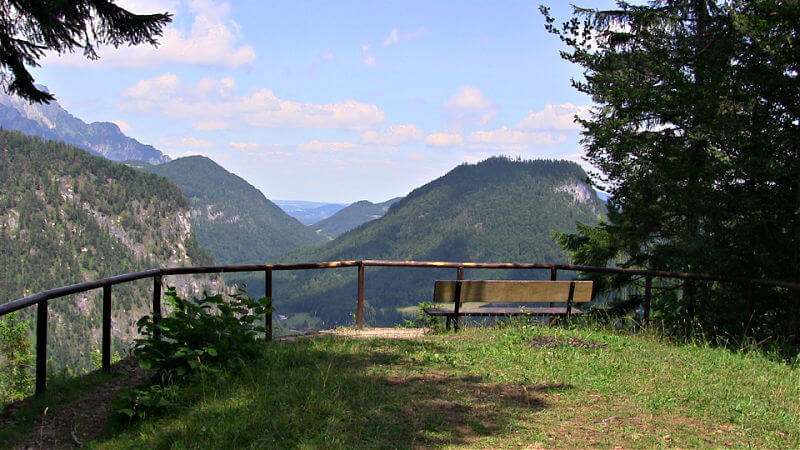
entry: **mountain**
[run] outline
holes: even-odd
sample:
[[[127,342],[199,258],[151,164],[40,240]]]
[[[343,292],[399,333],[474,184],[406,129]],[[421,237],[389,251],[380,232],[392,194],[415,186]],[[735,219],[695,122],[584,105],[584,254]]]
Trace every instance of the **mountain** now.
[[[155,166],[141,163],[131,164],[141,170],[168,178],[175,183],[189,200],[191,207],[191,222],[200,246],[208,250],[218,264],[263,263],[275,260],[278,256],[300,247],[320,243],[326,240],[290,216],[268,199],[258,190],[243,179],[229,172],[207,157],[199,156],[189,156]]]
[[[319,234],[332,239],[369,221],[377,219],[385,215],[391,205],[402,199],[402,197],[397,197],[378,204],[363,200],[352,204],[340,210],[333,215],[312,225],[313,229]]]
[[[182,266],[210,264],[212,260],[196,243],[189,220],[190,212],[189,203],[173,182],[91,155],[80,148],[0,129],[0,290],[4,302],[52,288],[160,266]],[[57,367],[91,368],[90,349],[99,349],[101,306],[98,290],[50,301],[52,349],[49,354]],[[152,282],[143,281],[115,286],[113,290],[113,347],[121,353],[130,347],[130,338],[137,334],[136,320],[150,312]],[[164,281],[184,294],[195,295],[223,288],[217,277],[170,276]],[[34,307],[20,313],[28,320],[33,319]]]
[[[288,262],[373,259],[453,261],[546,262],[566,262],[566,256],[552,238],[552,231],[575,231],[575,221],[593,224],[605,214],[605,207],[585,181],[586,175],[579,165],[571,162],[546,160],[522,161],[503,158],[492,158],[475,165],[461,165],[440,178],[417,189],[391,206],[385,216],[363,224],[319,248],[295,252],[283,259]],[[308,273],[281,273],[276,282],[276,311],[284,315],[301,314],[328,327],[349,322],[355,307],[356,282],[354,269],[333,269]],[[434,279],[451,279],[456,275],[452,269],[369,268],[366,274],[367,323],[384,325],[400,322],[402,316],[398,309],[430,299]],[[549,276],[542,271],[492,271],[475,269],[467,272],[467,277],[484,278],[500,277],[541,278]]]
[[[291,200],[274,200],[274,203],[291,216],[295,218],[305,225],[312,225],[331,216],[348,205],[344,204],[328,203],[320,202]]]
[[[124,135],[116,124],[108,122],[96,122],[88,124],[73,116],[54,101],[49,104],[31,104],[21,98],[0,92],[0,127],[9,130],[16,130],[29,135],[39,136],[44,139],[61,141],[81,148],[93,154],[105,157],[114,161],[137,160],[155,164],[170,161],[168,157],[152,146],[144,144]]]

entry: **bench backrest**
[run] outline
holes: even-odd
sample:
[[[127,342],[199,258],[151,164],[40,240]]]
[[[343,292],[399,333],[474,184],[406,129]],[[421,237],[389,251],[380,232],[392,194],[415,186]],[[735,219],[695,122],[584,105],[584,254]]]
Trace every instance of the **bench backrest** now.
[[[516,302],[537,303],[552,303],[561,302],[565,303],[572,302],[591,302],[593,281],[538,281],[516,280],[464,280],[460,281],[450,280],[444,281],[436,280],[434,290],[434,303],[455,302],[458,289],[457,284],[460,283],[460,303],[475,302],[508,303]]]

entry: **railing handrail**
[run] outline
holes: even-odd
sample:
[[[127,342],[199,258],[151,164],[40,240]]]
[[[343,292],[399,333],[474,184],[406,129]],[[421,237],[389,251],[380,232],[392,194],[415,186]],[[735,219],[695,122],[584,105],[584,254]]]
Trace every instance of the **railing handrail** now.
[[[548,263],[498,263],[464,262],[413,261],[377,260],[349,260],[312,263],[282,264],[261,264],[209,266],[175,267],[154,269],[118,275],[101,279],[64,286],[44,291],[11,301],[0,305],[0,316],[32,306],[40,301],[52,299],[97,289],[107,286],[148,278],[155,276],[263,271],[269,269],[278,271],[316,269],[342,267],[355,267],[359,265],[381,267],[481,268],[486,269],[552,269],[584,272],[607,273],[694,280],[759,284],[800,290],[800,283],[756,278],[730,277],[699,273],[662,271]]]
[[[272,272],[276,271],[358,267],[358,277],[356,323],[360,329],[364,324],[364,270],[366,266],[379,267],[409,267],[456,268],[458,279],[463,279],[463,269],[550,269],[551,280],[555,280],[558,270],[642,276],[646,278],[644,300],[644,324],[648,322],[652,278],[669,278],[691,280],[742,283],[748,284],[748,303],[752,309],[752,287],[757,284],[800,290],[800,283],[776,280],[721,276],[702,273],[689,273],[548,263],[461,262],[369,260],[347,260],[310,263],[284,264],[259,264],[160,268],[124,274],[51,289],[8,302],[0,305],[0,317],[37,304],[36,379],[36,395],[44,391],[46,382],[47,329],[48,301],[55,298],[102,288],[103,292],[102,369],[110,371],[111,312],[111,286],[122,283],[153,277],[153,316],[156,321],[161,315],[161,280],[163,276],[239,272],[265,272],[265,296],[272,298]],[[272,315],[270,311],[265,318],[268,340],[272,335]],[[749,329],[749,318],[745,325],[745,330]]]

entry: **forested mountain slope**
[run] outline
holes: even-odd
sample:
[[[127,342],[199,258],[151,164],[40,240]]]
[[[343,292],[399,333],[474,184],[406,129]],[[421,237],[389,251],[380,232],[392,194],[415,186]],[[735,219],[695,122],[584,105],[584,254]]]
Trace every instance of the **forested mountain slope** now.
[[[55,101],[45,104],[31,104],[20,98],[0,91],[0,127],[10,130],[17,130],[26,134],[38,136],[47,139],[61,141],[81,148],[97,155],[103,156],[114,161],[138,160],[156,164],[170,160],[169,158],[151,145],[143,144],[123,134],[116,124],[109,122],[96,122],[88,124],[70,114]]]
[[[133,165],[141,170],[165,177],[175,182],[189,200],[191,207],[191,220],[199,245],[209,251],[218,264],[261,263],[272,261],[279,256],[297,248],[323,242],[327,240],[291,217],[269,200],[258,190],[240,177],[227,171],[209,158],[201,156],[191,156],[178,159],[156,166],[138,163]]]
[[[24,135],[18,132],[0,130],[0,289],[2,302],[56,287],[154,267],[208,264],[212,260],[196,243],[190,227],[188,202],[172,182],[92,155],[76,147]],[[51,301],[51,333],[53,345],[49,355],[61,367],[85,368],[89,366],[89,348],[98,348],[101,303],[96,292]],[[135,321],[150,310],[152,282],[117,285],[113,291],[114,318],[113,333],[115,348],[120,349],[136,330]],[[168,277],[165,283],[197,295],[207,288],[218,288],[218,279],[179,277]],[[29,308],[24,314],[29,317],[34,311]]]
[[[605,214],[605,207],[585,181],[586,173],[573,162],[544,160],[522,161],[503,158],[492,158],[475,165],[461,165],[442,177],[415,190],[392,206],[384,217],[364,224],[319,248],[287,255],[286,262],[366,259],[474,261],[565,262],[566,257],[551,236],[553,231],[573,231],[576,221],[594,223]],[[327,327],[346,322],[355,309],[355,271],[342,269],[304,273],[280,274],[285,285],[275,294],[278,313],[309,312],[323,320]],[[453,278],[454,271],[399,268],[370,268],[367,272],[367,292],[368,311],[374,325],[398,322],[400,318],[397,308],[429,300],[434,278]],[[546,274],[527,271],[496,273],[490,275],[520,278],[540,277]],[[476,271],[467,276],[484,277],[491,273]]]
[[[340,210],[333,215],[312,225],[312,227],[317,233],[332,239],[369,221],[377,219],[385,215],[391,205],[402,199],[397,197],[384,202],[378,203],[374,203],[364,200],[356,202]]]

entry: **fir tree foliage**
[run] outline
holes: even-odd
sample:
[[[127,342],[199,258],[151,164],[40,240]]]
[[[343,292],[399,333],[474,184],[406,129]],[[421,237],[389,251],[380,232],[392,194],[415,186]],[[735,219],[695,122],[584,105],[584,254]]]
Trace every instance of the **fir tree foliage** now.
[[[580,119],[587,160],[600,170],[591,177],[595,185],[610,193],[608,222],[595,227],[580,227],[577,234],[561,236],[561,242],[578,263],[595,264],[613,260],[622,266],[707,273],[743,277],[797,280],[800,263],[800,106],[800,3],[774,0],[720,2],[709,0],[672,0],[639,5],[619,2],[616,10],[602,11],[575,8],[575,15],[559,27],[543,6],[547,29],[561,38],[568,48],[562,58],[584,67],[583,78],[572,81],[574,88],[590,96],[596,105],[590,118]],[[661,304],[663,317],[673,314],[714,336],[740,336],[747,321],[761,338],[789,339],[798,332],[791,324],[800,303],[779,289],[758,289],[753,312],[746,303],[746,286],[681,285],[682,293]]]
[[[88,59],[98,59],[95,46],[99,44],[106,44],[118,47],[122,45],[157,44],[156,38],[160,36],[165,25],[171,21],[171,15],[167,13],[142,15],[132,13],[114,4],[114,0],[7,0],[0,3],[0,72],[2,83],[10,93],[18,95],[30,101],[39,103],[53,100],[54,96],[35,87],[33,77],[25,66],[38,66],[38,62],[48,50],[62,54],[80,49]]]

